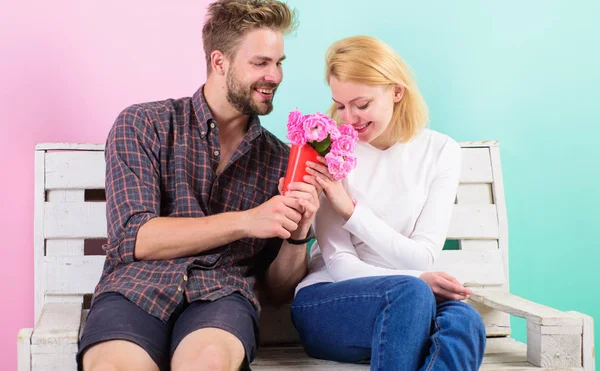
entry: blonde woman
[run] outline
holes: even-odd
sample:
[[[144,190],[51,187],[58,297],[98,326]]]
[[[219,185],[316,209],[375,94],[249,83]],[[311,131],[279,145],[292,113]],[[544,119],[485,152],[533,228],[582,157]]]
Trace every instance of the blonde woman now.
[[[431,272],[432,265],[442,250],[450,220],[461,168],[460,146],[448,136],[424,127],[428,119],[427,107],[406,65],[393,49],[381,41],[370,37],[359,36],[344,39],[332,45],[326,54],[326,77],[331,89],[333,101],[331,114],[342,123],[350,124],[357,130],[359,141],[356,148],[358,166],[345,181],[334,181],[323,163],[308,163],[309,175],[305,180],[325,191],[314,225],[317,241],[311,250],[308,276],[298,285],[292,308],[292,318],[305,348],[311,356],[343,362],[356,362],[370,359],[372,370],[477,370],[482,362],[485,344],[485,329],[480,315],[463,301],[472,293],[453,277],[443,272]]]

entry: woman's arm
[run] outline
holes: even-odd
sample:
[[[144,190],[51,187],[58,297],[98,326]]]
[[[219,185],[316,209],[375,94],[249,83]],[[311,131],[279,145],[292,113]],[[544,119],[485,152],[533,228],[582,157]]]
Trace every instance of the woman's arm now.
[[[321,200],[320,207],[315,219],[315,232],[322,256],[329,272],[334,281],[341,281],[356,278],[373,276],[396,275],[410,275],[419,277],[422,272],[418,271],[402,270],[391,269],[379,267],[363,262],[358,256],[351,241],[349,232],[343,228],[345,221],[332,207],[330,203],[325,200]]]
[[[355,235],[396,268],[424,271],[430,270],[435,260],[441,252],[445,241],[451,218],[458,185],[461,168],[461,148],[454,140],[448,142],[441,152],[437,173],[430,187],[427,198],[417,221],[413,232],[410,236],[406,236],[396,231],[369,209],[367,205],[358,203],[349,219],[343,226],[347,231]]]

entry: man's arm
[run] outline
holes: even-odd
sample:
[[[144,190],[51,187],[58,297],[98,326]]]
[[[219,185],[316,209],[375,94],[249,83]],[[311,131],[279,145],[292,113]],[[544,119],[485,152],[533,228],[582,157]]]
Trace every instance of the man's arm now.
[[[266,289],[265,293],[271,302],[277,304],[281,304],[290,301],[293,297],[295,288],[307,274],[307,244],[298,245],[290,243],[284,240],[275,259],[269,266],[265,274],[264,284]],[[312,185],[304,183],[292,183],[285,195],[297,199],[303,211],[301,219],[296,230],[291,234],[291,238],[297,240],[302,240],[306,238],[319,206],[319,191]]]
[[[160,217],[161,194],[160,189],[160,139],[141,106],[132,106],[123,111],[118,117],[109,134],[105,151],[106,163],[106,187],[108,232],[109,240],[106,248],[107,256],[123,263],[130,263],[136,260],[170,259],[194,255],[245,237],[265,238],[278,237],[285,239],[291,237],[291,231],[296,231],[301,215],[295,210],[300,209],[299,201],[291,197],[277,196],[256,208],[242,212],[234,212],[198,218],[184,218]]]
[[[237,212],[230,212],[197,218],[187,218],[157,217],[146,222],[139,230],[135,245],[135,258],[141,260],[149,260],[170,259],[188,256],[192,256],[246,237],[257,238],[268,238],[277,237],[285,239],[293,235],[290,231],[296,231],[300,215],[295,209],[299,208],[297,200],[290,197],[276,196],[265,203],[253,209]]]
[[[284,240],[277,256],[267,269],[263,283],[265,287],[265,294],[273,304],[282,304],[290,301],[293,297],[295,288],[307,274],[307,244],[297,245],[291,244]],[[299,235],[293,239],[304,239],[306,233]]]

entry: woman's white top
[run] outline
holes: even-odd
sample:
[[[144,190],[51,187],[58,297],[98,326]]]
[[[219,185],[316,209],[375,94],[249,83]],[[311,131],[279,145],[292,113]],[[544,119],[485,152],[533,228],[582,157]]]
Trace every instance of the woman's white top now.
[[[324,195],[320,198],[321,206],[313,223],[317,241],[312,246],[309,258],[309,273],[296,288],[296,293],[302,288],[319,282],[335,282],[361,277],[391,275],[408,275],[417,276],[430,269],[443,248],[450,222],[461,170],[461,148],[451,137],[426,128],[408,143],[398,143],[383,151],[367,143],[358,142],[356,148],[357,166],[343,182],[351,198],[357,201],[354,212],[347,222],[335,212]]]

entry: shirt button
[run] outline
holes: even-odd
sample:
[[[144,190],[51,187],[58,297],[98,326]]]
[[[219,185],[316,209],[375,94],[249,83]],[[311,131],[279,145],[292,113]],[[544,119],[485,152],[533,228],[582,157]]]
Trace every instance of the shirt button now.
[[[182,290],[182,289],[180,286],[177,288],[178,292],[181,292]]]
[[[204,136],[206,135],[206,131],[201,131],[201,135]]]
[[[220,153],[217,149],[215,152],[214,150],[214,155],[217,156],[219,156]]]
[[[210,125],[210,127],[214,129],[215,127],[215,126],[214,122],[211,122]]]
[[[184,281],[187,281],[188,280],[188,276],[186,275],[184,275],[183,278]]]

